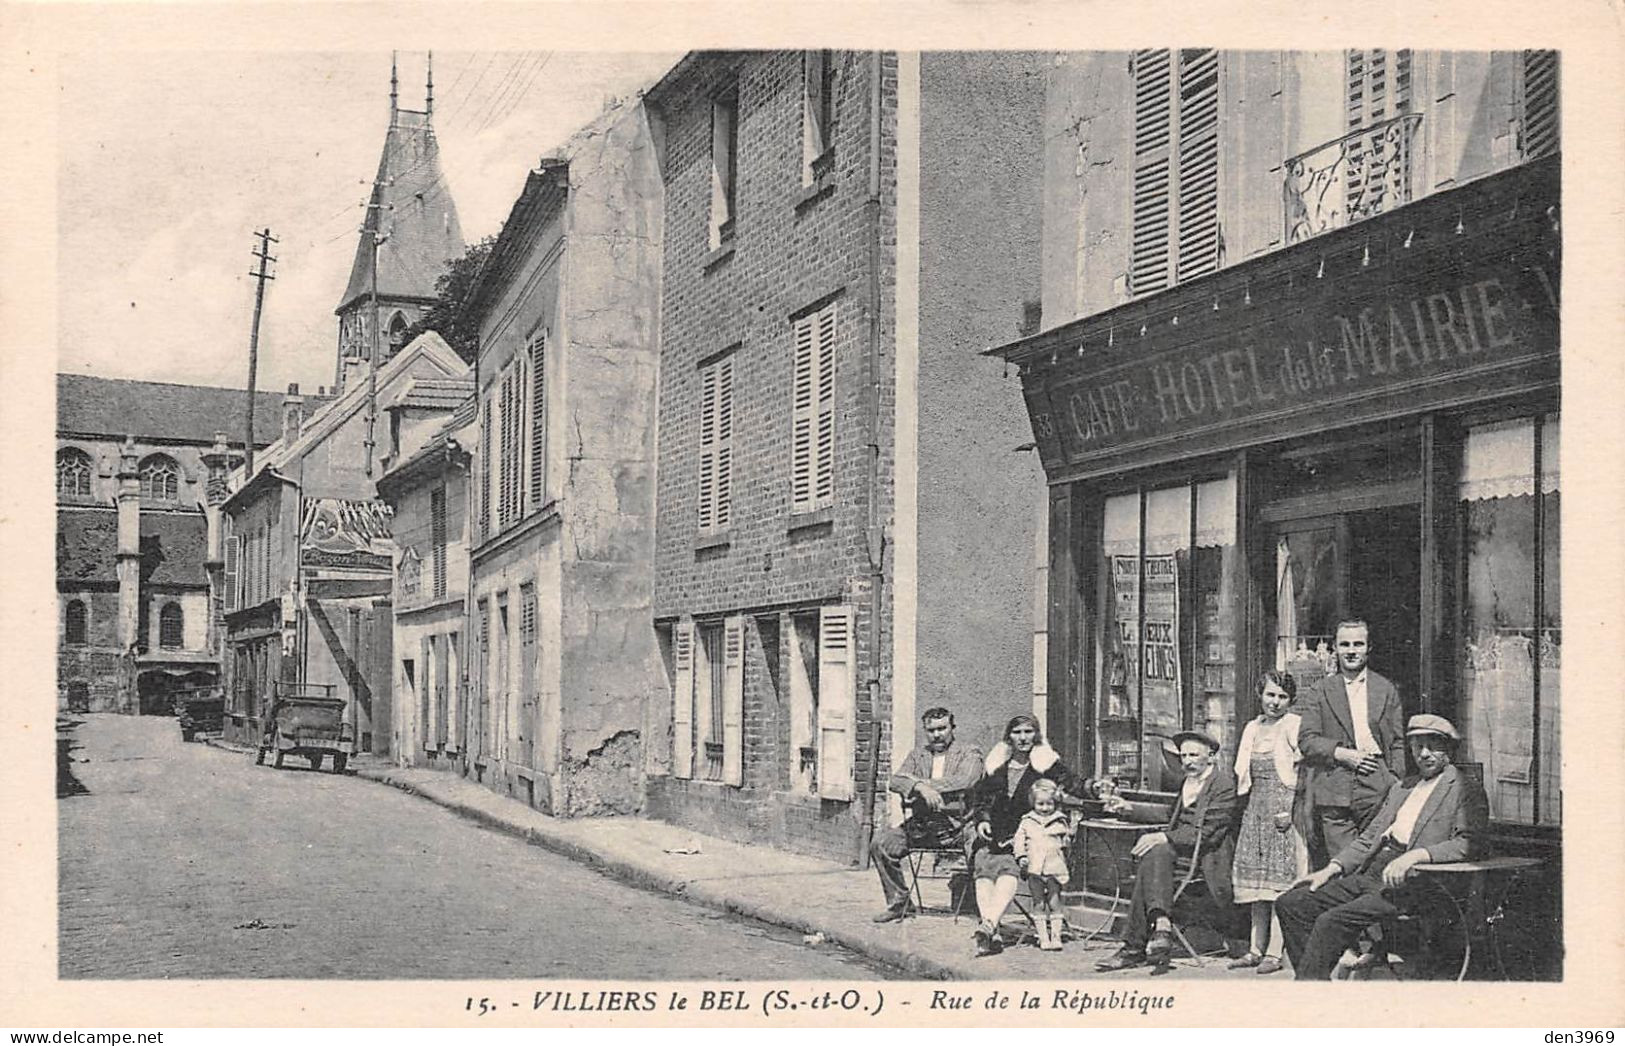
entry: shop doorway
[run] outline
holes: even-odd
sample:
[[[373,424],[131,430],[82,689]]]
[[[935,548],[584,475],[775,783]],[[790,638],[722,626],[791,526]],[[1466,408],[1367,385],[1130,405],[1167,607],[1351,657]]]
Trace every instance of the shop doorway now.
[[[1417,688],[1420,676],[1420,516],[1417,504],[1404,504],[1274,521],[1271,545],[1275,551],[1275,590],[1265,606],[1275,665],[1293,672],[1301,689],[1315,678],[1335,670],[1333,650],[1337,622],[1360,617],[1370,624],[1371,667],[1397,684],[1409,712],[1419,706]]]

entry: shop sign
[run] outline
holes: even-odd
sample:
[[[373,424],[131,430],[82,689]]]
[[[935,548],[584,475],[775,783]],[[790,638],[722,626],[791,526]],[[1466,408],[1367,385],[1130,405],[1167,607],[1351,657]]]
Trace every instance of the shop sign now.
[[[392,566],[393,548],[389,506],[377,501],[356,499],[312,498],[304,501],[301,531],[301,563],[305,566],[388,569]]]
[[[1167,736],[1180,729],[1181,686],[1178,584],[1178,565],[1174,554],[1157,554],[1144,556],[1144,616],[1141,630],[1141,557],[1118,555],[1111,557],[1116,639],[1109,661],[1108,716],[1137,719],[1143,713],[1142,729]]]
[[[1170,444],[1210,451],[1472,399],[1556,382],[1558,293],[1555,263],[1541,251],[1536,265],[1522,259],[1480,264],[1351,279],[1345,285],[1279,302],[1250,323],[1209,320],[1205,333],[1104,367],[1080,362],[1027,378],[1027,399],[1040,451],[1052,480],[1168,457]]]

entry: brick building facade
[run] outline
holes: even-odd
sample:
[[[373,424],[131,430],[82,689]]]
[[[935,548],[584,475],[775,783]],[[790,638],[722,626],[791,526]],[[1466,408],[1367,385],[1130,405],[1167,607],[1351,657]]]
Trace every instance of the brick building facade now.
[[[1037,265],[1008,265],[977,280],[947,262],[999,256],[1036,214],[1042,97],[1031,56],[992,61],[886,53],[791,51],[689,54],[646,97],[663,127],[666,230],[661,322],[660,449],[654,604],[670,691],[651,701],[648,794],[654,814],[707,831],[845,859],[856,853],[864,829],[886,814],[874,795],[913,740],[916,696],[951,705],[977,729],[1032,705],[1030,583],[1035,512],[1007,506],[1038,503],[1037,469],[1009,452],[1024,439],[1016,389],[972,407],[959,397],[999,369],[976,355],[988,342],[961,337],[983,325],[1017,334],[1024,303],[1037,298]],[[956,241],[947,186],[930,181],[941,155],[1010,190],[990,203],[995,220]],[[975,111],[1015,153],[969,148],[984,127],[923,120],[959,76],[984,79],[1007,104]],[[985,549],[1019,581],[995,608],[967,589],[959,601],[943,596],[957,583],[917,572]],[[952,474],[984,477],[988,502],[927,518],[917,507]],[[968,408],[983,414],[978,425],[932,428],[941,417]],[[916,642],[937,643],[942,660],[921,666],[912,655]],[[971,623],[989,616],[1010,623],[1004,634],[976,635]],[[925,300],[942,301],[941,326],[923,316]],[[928,620],[916,610],[923,594],[942,611]],[[950,302],[937,272],[950,272],[957,297]],[[976,665],[1003,665],[991,680]]]

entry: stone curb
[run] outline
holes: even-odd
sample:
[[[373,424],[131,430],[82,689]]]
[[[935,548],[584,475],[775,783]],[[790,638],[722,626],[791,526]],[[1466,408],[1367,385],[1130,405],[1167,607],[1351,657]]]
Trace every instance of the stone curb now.
[[[855,932],[830,925],[805,912],[742,899],[717,886],[697,884],[630,859],[613,856],[561,834],[524,825],[495,813],[434,794],[393,776],[386,769],[360,768],[354,772],[358,777],[395,788],[434,803],[472,821],[513,836],[583,864],[613,878],[644,889],[664,893],[693,904],[750,918],[807,934],[820,932],[827,940],[921,979],[938,980],[974,979],[970,972],[859,932]]]

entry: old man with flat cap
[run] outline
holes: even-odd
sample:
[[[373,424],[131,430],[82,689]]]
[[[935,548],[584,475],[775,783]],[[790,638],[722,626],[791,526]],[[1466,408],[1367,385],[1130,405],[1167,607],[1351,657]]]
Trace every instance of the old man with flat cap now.
[[[1481,786],[1451,764],[1460,735],[1454,726],[1442,716],[1423,714],[1410,717],[1406,732],[1408,748],[1419,775],[1393,783],[1374,818],[1357,838],[1276,902],[1286,947],[1298,979],[1323,980],[1329,978],[1340,956],[1367,926],[1398,913],[1394,897],[1418,864],[1468,860],[1477,855],[1488,821],[1487,799]]]
[[[1138,859],[1133,893],[1123,945],[1118,952],[1096,964],[1102,972],[1148,965],[1165,970],[1170,962],[1173,943],[1172,909],[1178,877],[1175,867],[1180,859],[1197,859],[1213,900],[1220,908],[1222,923],[1228,923],[1232,905],[1231,870],[1234,847],[1236,783],[1230,772],[1215,759],[1221,745],[1213,737],[1198,731],[1187,731],[1174,735],[1185,777],[1172,813],[1162,830],[1142,835],[1131,852]],[[1137,811],[1133,805],[1115,797],[1107,803],[1107,812],[1133,818]]]

